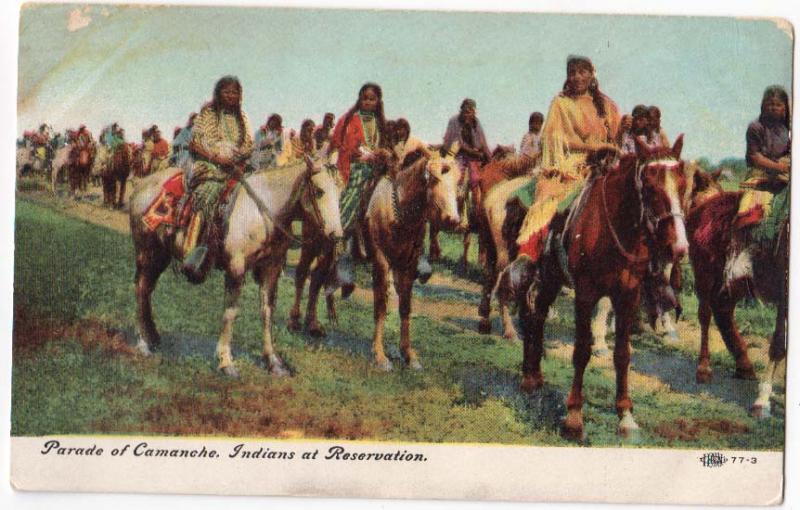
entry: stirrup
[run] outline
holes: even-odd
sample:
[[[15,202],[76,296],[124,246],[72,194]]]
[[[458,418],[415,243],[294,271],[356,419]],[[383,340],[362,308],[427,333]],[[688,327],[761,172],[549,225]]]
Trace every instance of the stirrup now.
[[[203,281],[206,275],[203,266],[208,253],[208,246],[200,245],[192,249],[183,261],[182,272],[191,281],[195,283],[199,283]]]

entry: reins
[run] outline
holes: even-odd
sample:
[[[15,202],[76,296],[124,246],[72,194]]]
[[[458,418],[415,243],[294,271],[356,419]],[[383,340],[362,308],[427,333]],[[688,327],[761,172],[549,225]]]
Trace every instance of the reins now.
[[[607,193],[606,188],[609,174],[607,172],[603,177],[603,181],[601,191],[603,205],[607,226],[610,232],[616,247],[619,252],[629,263],[634,264],[642,263],[648,261],[650,257],[649,254],[645,256],[638,256],[626,250],[622,244],[615,229],[612,224],[607,204]],[[644,206],[640,198],[639,203],[642,214],[644,211]]]

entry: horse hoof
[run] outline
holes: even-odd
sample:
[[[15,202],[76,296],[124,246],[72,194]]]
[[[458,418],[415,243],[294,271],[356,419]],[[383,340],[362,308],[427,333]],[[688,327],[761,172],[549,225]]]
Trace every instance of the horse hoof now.
[[[617,434],[627,440],[636,442],[639,438],[639,434],[640,428],[633,418],[630,412],[626,412],[620,421],[617,428]]]
[[[752,406],[750,411],[750,415],[754,418],[761,420],[771,418],[771,410],[769,406],[764,406],[760,404],[756,404]]]
[[[152,351],[146,341],[140,338],[137,343],[136,346],[137,351],[144,357],[149,357],[153,355]]]
[[[586,438],[582,423],[580,424],[568,424],[566,419],[561,428],[561,436],[565,439],[569,441],[582,442],[586,440]]]
[[[240,375],[237,369],[233,365],[229,365],[222,368],[221,369],[222,373],[227,377],[233,379],[239,379]]]
[[[291,317],[288,323],[287,324],[287,329],[292,332],[299,332],[301,329],[300,323],[299,321],[299,317]]]
[[[393,366],[392,362],[388,359],[384,359],[383,361],[376,361],[375,365],[378,370],[384,372],[390,372],[393,370]]]
[[[423,370],[423,366],[422,365],[419,361],[418,359],[412,359],[408,364],[409,368],[415,371],[419,371]]]
[[[610,350],[606,347],[600,347],[602,348],[593,349],[592,351],[592,355],[599,358],[604,358],[609,356],[610,352]]]
[[[326,332],[325,328],[318,324],[315,324],[308,327],[308,331],[309,335],[315,338],[322,338],[326,336]]]
[[[664,338],[665,342],[668,344],[677,344],[680,340],[680,339],[676,331],[669,331]]]
[[[508,332],[503,334],[503,338],[510,343],[515,344],[520,343],[520,340],[516,332]]]
[[[350,295],[354,292],[355,288],[355,284],[351,282],[350,282],[343,284],[341,287],[341,297],[342,299],[346,299],[350,297]]]
[[[696,375],[696,382],[699,384],[707,384],[711,382],[713,377],[713,372],[709,369],[707,370],[697,370]]]
[[[757,380],[756,374],[752,366],[742,368],[738,366],[734,373],[734,379],[753,380]]]
[[[491,334],[492,328],[491,321],[487,319],[481,319],[479,322],[478,327],[478,331],[479,333],[484,335],[489,334]]]
[[[520,385],[520,390],[525,393],[532,393],[543,386],[544,382],[543,376],[540,373],[538,376],[528,375],[523,377],[523,379]]]
[[[273,376],[278,377],[288,377],[292,374],[281,364],[273,364],[269,369],[269,373]]]

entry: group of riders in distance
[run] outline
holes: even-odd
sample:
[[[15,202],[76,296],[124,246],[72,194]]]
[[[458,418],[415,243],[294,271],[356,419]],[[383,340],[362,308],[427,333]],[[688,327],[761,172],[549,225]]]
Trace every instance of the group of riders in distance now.
[[[491,299],[498,299],[505,338],[517,340],[510,310],[519,310],[523,350],[521,389],[531,392],[542,386],[543,327],[550,307],[564,285],[574,289],[575,313],[574,377],[562,433],[579,439],[583,433],[583,373],[592,355],[606,353],[605,328],[591,324],[596,308],[601,322],[612,308],[615,315],[614,367],[617,373],[616,407],[623,436],[636,431],[628,385],[631,329],[639,327],[640,307],[653,326],[659,321],[670,330],[669,311],[680,313],[681,260],[688,254],[694,270],[702,336],[697,381],[711,379],[707,331],[712,315],[736,364],[735,377],[757,378],[734,319],[735,303],[749,295],[775,302],[778,314],[766,371],[752,412],[767,417],[776,365],[785,358],[786,338],[790,148],[790,102],[782,86],[769,86],[763,93],[760,116],[747,127],[745,154],[749,170],[738,191],[723,191],[716,174],[681,159],[682,134],[671,146],[658,107],[638,105],[627,115],[600,89],[591,60],[583,56],[568,57],[564,86],[554,97],[547,115],[534,111],[520,146],[489,147],[473,99],[465,99],[447,124],[441,144],[431,145],[413,136],[408,119],[386,120],[380,85],[364,83],[353,106],[337,119],[328,112],[319,126],[309,119],[287,134],[277,113],[254,132],[242,107],[242,85],[234,76],[222,77],[214,87],[212,99],[175,132],[170,146],[155,125],[142,133],[142,144],[129,144],[118,124],[105,128],[96,144],[84,125],[62,137],[43,125],[37,132],[26,133],[22,143],[40,163],[35,167],[57,173],[55,152],[67,148],[63,166],[78,190],[93,172],[104,179],[108,204],[121,206],[129,173],[141,177],[130,198],[131,227],[136,251],[136,284],[140,352],[147,354],[160,345],[149,302],[160,273],[175,260],[191,282],[200,283],[213,266],[225,272],[225,310],[217,352],[220,371],[236,377],[230,346],[244,274],[252,271],[260,287],[264,362],[272,374],[290,374],[274,347],[271,330],[278,280],[292,243],[302,248],[289,327],[300,329],[300,301],[307,276],[311,278],[305,326],[312,335],[326,334],[316,318],[317,297],[323,288],[330,317],[335,319],[334,293],[339,287],[346,298],[354,289],[353,264],[357,258],[372,263],[375,325],[373,348],[375,366],[385,371],[394,368],[383,347],[388,287],[392,281],[399,297],[401,360],[411,369],[423,366],[411,344],[410,321],[413,281],[426,282],[432,271],[424,250],[426,231],[430,233],[429,258],[440,258],[437,233],[444,229],[464,234],[464,263],[471,232],[477,234],[484,278],[479,330],[489,334]],[[302,222],[302,232],[292,230],[296,221]]]

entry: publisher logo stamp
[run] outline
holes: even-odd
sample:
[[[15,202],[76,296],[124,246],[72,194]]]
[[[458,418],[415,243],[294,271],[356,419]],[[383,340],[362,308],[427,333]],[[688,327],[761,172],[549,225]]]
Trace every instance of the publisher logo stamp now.
[[[728,462],[728,458],[719,452],[708,452],[699,457],[701,464],[705,467],[713,468],[714,467],[720,467]]]

